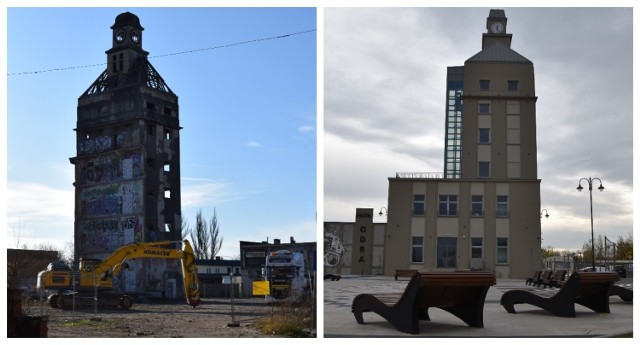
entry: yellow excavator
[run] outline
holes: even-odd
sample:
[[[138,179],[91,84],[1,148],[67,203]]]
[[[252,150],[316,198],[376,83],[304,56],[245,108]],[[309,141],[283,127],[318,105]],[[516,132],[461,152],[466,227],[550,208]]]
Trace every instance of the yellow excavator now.
[[[58,263],[50,263],[46,270],[39,273],[37,279],[37,287],[38,291],[51,290],[58,291],[48,296],[48,302],[53,307],[67,309],[97,306],[101,309],[129,309],[133,303],[133,299],[129,295],[112,291],[113,287],[112,277],[123,268],[128,268],[127,259],[144,258],[177,259],[181,260],[184,284],[184,290],[188,304],[196,308],[200,303],[200,293],[194,251],[188,240],[181,241],[167,241],[136,243],[132,243],[119,248],[106,258],[102,260],[90,259],[80,259],[79,272],[73,272],[67,265]],[[182,249],[167,248],[167,247],[182,242]]]

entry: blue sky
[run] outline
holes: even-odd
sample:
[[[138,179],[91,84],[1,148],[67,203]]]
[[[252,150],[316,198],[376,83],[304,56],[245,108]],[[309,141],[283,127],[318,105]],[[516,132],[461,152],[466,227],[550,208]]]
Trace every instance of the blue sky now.
[[[288,240],[291,235],[299,242],[316,242],[316,8],[155,8],[117,7],[112,8],[7,8],[7,245],[44,242],[63,248],[73,237],[74,170],[68,159],[76,155],[75,135],[77,99],[105,69],[106,52],[111,46],[111,26],[118,14],[129,11],[137,15],[143,27],[143,49],[149,52],[150,61],[179,99],[181,134],[181,168],[183,216],[193,226],[198,209],[209,219],[215,207],[224,242],[221,255],[227,259],[239,256],[239,241]],[[221,46],[254,40],[260,41],[228,47]],[[299,34],[277,39],[259,40],[294,33]]]

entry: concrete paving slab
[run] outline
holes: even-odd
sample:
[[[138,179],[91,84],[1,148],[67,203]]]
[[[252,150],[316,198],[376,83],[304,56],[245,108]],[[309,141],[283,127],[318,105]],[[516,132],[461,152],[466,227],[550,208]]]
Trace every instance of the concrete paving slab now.
[[[364,314],[365,325],[358,324],[351,311],[351,305],[355,296],[362,293],[402,292],[408,283],[409,278],[400,278],[396,281],[393,277],[375,276],[344,276],[338,281],[324,280],[324,314],[323,337],[329,338],[372,337],[376,338],[397,337],[447,337],[466,338],[489,337],[613,337],[633,332],[633,302],[625,302],[616,296],[610,297],[610,314],[596,313],[580,305],[576,305],[576,318],[558,317],[540,308],[526,304],[516,305],[517,314],[509,314],[499,303],[503,292],[513,289],[536,289],[525,284],[524,280],[498,279],[497,284],[489,289],[484,305],[484,328],[469,327],[461,320],[449,313],[437,308],[429,308],[431,321],[420,321],[420,334],[414,335],[400,332],[379,315],[370,312]],[[622,280],[631,283],[631,279]]]

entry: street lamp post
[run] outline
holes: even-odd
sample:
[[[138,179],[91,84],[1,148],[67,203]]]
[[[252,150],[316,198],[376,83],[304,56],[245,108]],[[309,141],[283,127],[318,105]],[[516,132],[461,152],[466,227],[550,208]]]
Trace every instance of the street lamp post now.
[[[586,180],[588,182],[590,198],[590,205],[591,223],[591,227],[592,249],[592,267],[595,272],[595,250],[593,224],[593,214],[592,191],[592,184],[595,180],[599,181],[600,185],[598,188],[601,192],[604,190],[601,179],[596,177],[594,178],[588,177],[590,178],[584,178],[584,177],[579,180],[579,185],[577,188],[578,191],[581,192],[583,188],[581,185],[582,180]]]

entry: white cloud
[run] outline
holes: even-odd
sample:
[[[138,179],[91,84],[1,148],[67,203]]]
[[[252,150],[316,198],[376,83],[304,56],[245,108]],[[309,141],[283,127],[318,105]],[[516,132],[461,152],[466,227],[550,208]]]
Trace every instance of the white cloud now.
[[[259,143],[254,141],[248,141],[250,142],[246,142],[245,145],[247,147],[259,147],[263,146]]]
[[[73,224],[74,214],[74,189],[58,189],[40,184],[29,182],[13,182],[9,181],[7,187],[7,220],[10,225],[16,225],[21,222],[21,219],[28,223],[39,224],[69,223]]]
[[[73,241],[74,227],[74,189],[59,189],[32,182],[13,182],[9,181],[7,185],[7,228],[6,232],[7,238],[7,247],[13,247],[19,245],[26,245],[30,248],[34,248],[41,243],[53,244],[62,250],[66,241]]]
[[[312,126],[307,125],[303,125],[303,126],[298,127],[298,131],[302,133],[306,133],[314,131],[315,128]]]

